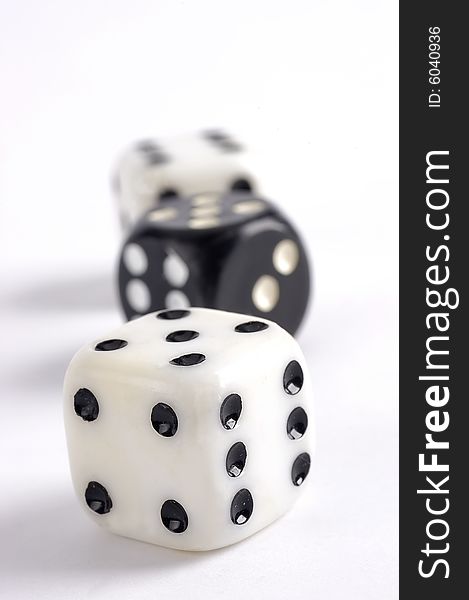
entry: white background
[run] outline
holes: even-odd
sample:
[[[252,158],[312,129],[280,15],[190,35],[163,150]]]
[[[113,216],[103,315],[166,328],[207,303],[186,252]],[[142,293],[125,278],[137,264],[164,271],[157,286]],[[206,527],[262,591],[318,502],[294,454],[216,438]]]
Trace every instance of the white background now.
[[[260,598],[388,600],[397,595],[397,2],[371,0],[203,1],[2,0],[0,4],[0,250],[1,261],[0,536],[0,597],[46,599]],[[225,126],[261,153],[257,171],[271,197],[284,206],[301,230],[314,260],[316,289],[312,310],[299,338],[310,365],[315,386],[318,446],[307,492],[287,516],[245,542],[211,553],[180,553],[101,532],[81,511],[71,489],[61,412],[61,386],[65,368],[74,352],[121,321],[113,280],[120,235],[107,180],[116,152],[135,138],[186,132],[213,126]]]

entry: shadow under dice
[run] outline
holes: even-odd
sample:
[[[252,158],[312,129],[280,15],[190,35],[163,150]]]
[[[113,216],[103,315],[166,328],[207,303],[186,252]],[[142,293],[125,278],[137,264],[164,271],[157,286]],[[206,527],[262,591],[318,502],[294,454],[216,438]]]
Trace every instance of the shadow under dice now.
[[[77,494],[85,510],[100,524],[115,533],[164,546],[189,550],[206,550],[225,546],[244,539],[278,518],[294,503],[310,470],[312,440],[311,387],[303,356],[295,340],[275,323],[238,314],[199,308],[157,312],[129,322],[109,335],[80,350],[72,361],[65,378],[64,395],[64,414],[72,477]]]
[[[296,231],[274,205],[250,193],[235,192],[227,194],[209,193],[199,194],[186,199],[173,199],[147,213],[138,223],[123,245],[119,265],[119,289],[122,306],[128,319],[163,308],[179,309],[192,305],[244,313],[272,319],[293,334],[297,331],[305,313],[310,295],[310,269],[303,245]]]

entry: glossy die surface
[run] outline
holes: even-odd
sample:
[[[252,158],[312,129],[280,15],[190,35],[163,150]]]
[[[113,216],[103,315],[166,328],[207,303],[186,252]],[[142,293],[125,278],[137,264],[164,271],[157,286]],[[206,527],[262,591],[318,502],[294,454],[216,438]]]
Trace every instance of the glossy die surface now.
[[[236,192],[227,194],[209,193],[197,194],[186,200],[168,200],[165,204],[147,213],[138,223],[124,243],[119,263],[119,290],[122,307],[128,319],[163,308],[178,309],[191,305],[245,313],[271,319],[293,334],[298,329],[307,308],[310,292],[309,264],[303,245],[296,231],[272,203],[252,194]]]
[[[248,154],[238,141],[226,133],[218,130],[211,130],[164,140],[149,139],[140,141],[127,150],[120,160],[114,175],[113,186],[118,205],[121,222],[124,230],[128,229],[149,209],[165,202],[168,198],[183,197],[193,194],[209,191],[223,192],[232,190],[257,191],[258,187],[248,165],[250,161]]]
[[[240,541],[272,522],[290,508],[297,498],[310,468],[313,427],[311,409],[311,388],[304,358],[296,341],[276,324],[265,320],[255,321],[245,315],[202,309],[190,309],[152,314],[130,322],[79,351],[72,361],[65,378],[64,395],[64,415],[73,483],[81,505],[95,521],[114,533],[169,547],[190,550],[209,550]]]

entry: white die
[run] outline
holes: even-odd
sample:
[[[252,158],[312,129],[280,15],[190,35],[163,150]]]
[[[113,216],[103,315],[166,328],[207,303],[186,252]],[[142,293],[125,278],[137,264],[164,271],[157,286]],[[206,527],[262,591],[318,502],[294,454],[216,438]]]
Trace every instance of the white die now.
[[[162,141],[148,140],[135,144],[124,154],[118,164],[114,178],[114,190],[117,197],[121,222],[124,230],[128,230],[145,212],[159,204],[161,200],[171,195],[186,196],[206,192],[226,192],[232,190],[259,192],[258,186],[247,165],[249,161],[247,154],[238,143],[225,133],[218,131],[206,131]]]
[[[273,322],[211,309],[191,309],[153,313],[127,323],[109,335],[80,350],[73,359],[66,375],[64,390],[64,414],[72,477],[77,495],[86,511],[101,525],[115,533],[164,546],[187,550],[208,550],[232,544],[253,534],[286,512],[296,499],[309,470],[313,435],[310,383],[303,354],[293,337]]]

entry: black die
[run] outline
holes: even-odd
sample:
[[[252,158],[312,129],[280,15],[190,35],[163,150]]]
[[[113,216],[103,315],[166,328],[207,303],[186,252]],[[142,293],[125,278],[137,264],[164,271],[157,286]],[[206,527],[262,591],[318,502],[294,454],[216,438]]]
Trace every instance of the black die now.
[[[150,211],[139,221],[124,244],[119,263],[119,288],[122,305],[127,318],[166,308],[179,309],[189,306],[199,306],[256,315],[275,321],[291,333],[295,333],[303,319],[310,293],[310,274],[308,262],[301,240],[291,225],[273,204],[250,193],[235,192],[226,194],[212,193],[199,194],[187,199],[169,199],[160,207]]]

